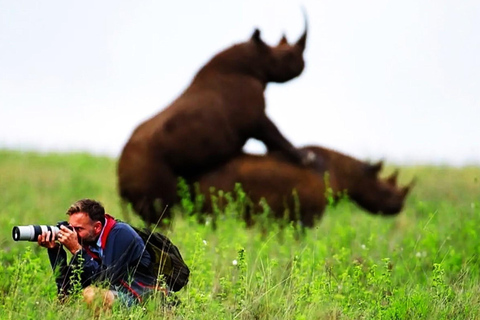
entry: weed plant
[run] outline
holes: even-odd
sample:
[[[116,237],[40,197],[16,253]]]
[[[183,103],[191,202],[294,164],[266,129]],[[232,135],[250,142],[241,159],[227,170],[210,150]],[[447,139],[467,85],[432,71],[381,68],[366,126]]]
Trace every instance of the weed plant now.
[[[223,212],[218,205],[213,216],[205,217],[201,211],[202,197],[191,198],[190,190],[180,183],[179,190],[183,196],[182,204],[176,208],[172,228],[163,231],[179,248],[191,271],[190,283],[175,296],[182,302],[172,308],[159,296],[154,296],[145,305],[126,309],[117,305],[111,313],[101,315],[101,319],[414,319],[480,319],[480,228],[480,167],[459,168],[426,166],[402,167],[402,184],[417,176],[418,182],[400,215],[387,218],[368,214],[346,199],[327,208],[323,218],[313,229],[301,230],[295,223],[271,221],[267,202],[263,204],[264,212],[259,214],[254,228],[247,228],[241,219],[247,198],[240,185],[234,194],[226,194],[213,189],[215,201],[229,204]],[[65,212],[69,205],[78,199],[88,197],[100,200],[110,214],[139,227],[144,224],[131,210],[123,210],[116,188],[115,159],[84,154],[39,154],[2,150],[0,156],[0,319],[91,319],[93,315],[76,296],[62,304],[57,300],[54,279],[45,250],[30,242],[14,242],[10,236],[13,225],[40,224],[53,224],[66,218]]]

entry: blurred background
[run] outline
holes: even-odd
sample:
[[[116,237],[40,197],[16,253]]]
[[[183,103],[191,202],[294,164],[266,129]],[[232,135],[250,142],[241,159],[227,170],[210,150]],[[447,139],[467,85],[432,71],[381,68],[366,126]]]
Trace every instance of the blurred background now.
[[[399,164],[444,164],[456,166],[480,163],[480,36],[480,2],[474,1],[323,1],[174,1],[55,1],[41,2],[0,0],[0,148],[45,151],[84,151],[117,157],[135,127],[168,105],[187,87],[195,73],[216,53],[235,43],[247,41],[256,27],[260,28],[264,40],[271,45],[276,44],[284,31],[290,41],[296,41],[303,31],[302,5],[306,10],[309,21],[309,33],[305,55],[306,69],[299,78],[284,84],[271,84],[266,89],[267,112],[283,134],[295,145],[320,144],[362,159],[382,159]],[[260,142],[250,141],[246,147],[247,152],[264,152]]]

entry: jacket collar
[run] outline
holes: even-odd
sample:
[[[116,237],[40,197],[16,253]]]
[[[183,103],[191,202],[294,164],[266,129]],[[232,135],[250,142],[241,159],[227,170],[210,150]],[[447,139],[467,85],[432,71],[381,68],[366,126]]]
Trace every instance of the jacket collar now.
[[[97,241],[97,246],[101,248],[103,250],[105,247],[106,241],[111,230],[116,223],[115,218],[109,215],[110,214],[105,214],[105,224],[100,235],[98,240]]]

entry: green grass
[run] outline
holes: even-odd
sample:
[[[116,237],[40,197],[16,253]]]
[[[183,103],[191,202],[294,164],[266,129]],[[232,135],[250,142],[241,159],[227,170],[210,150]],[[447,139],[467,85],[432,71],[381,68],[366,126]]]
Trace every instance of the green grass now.
[[[190,283],[176,295],[183,301],[178,307],[167,309],[156,299],[146,305],[128,310],[117,307],[111,315],[102,315],[103,319],[277,319],[480,319],[480,230],[480,167],[455,168],[422,166],[401,168],[401,176],[403,184],[416,175],[418,181],[401,214],[392,218],[371,216],[347,201],[327,210],[321,223],[301,237],[291,225],[282,229],[276,224],[266,221],[247,231],[231,210],[219,219],[215,232],[211,226],[196,223],[195,217],[186,217],[179,209],[172,229],[166,233],[180,249],[191,270]],[[2,150],[0,156],[0,319],[91,319],[91,314],[78,299],[65,304],[58,303],[53,279],[46,253],[34,243],[14,242],[10,236],[13,225],[36,224],[53,224],[66,218],[65,211],[72,202],[81,198],[90,197],[100,200],[111,214],[140,227],[142,221],[135,215],[124,216],[116,190],[115,159],[85,154],[38,154]]]

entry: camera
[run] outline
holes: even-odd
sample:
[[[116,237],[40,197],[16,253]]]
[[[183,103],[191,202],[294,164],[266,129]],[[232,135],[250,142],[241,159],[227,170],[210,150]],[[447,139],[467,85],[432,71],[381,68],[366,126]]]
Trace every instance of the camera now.
[[[14,226],[12,230],[12,237],[14,241],[28,241],[37,242],[38,236],[45,232],[49,231],[55,234],[55,240],[57,240],[57,235],[60,230],[60,226],[65,226],[73,231],[73,229],[67,221],[59,221],[55,226],[45,225],[36,225],[18,226]]]

